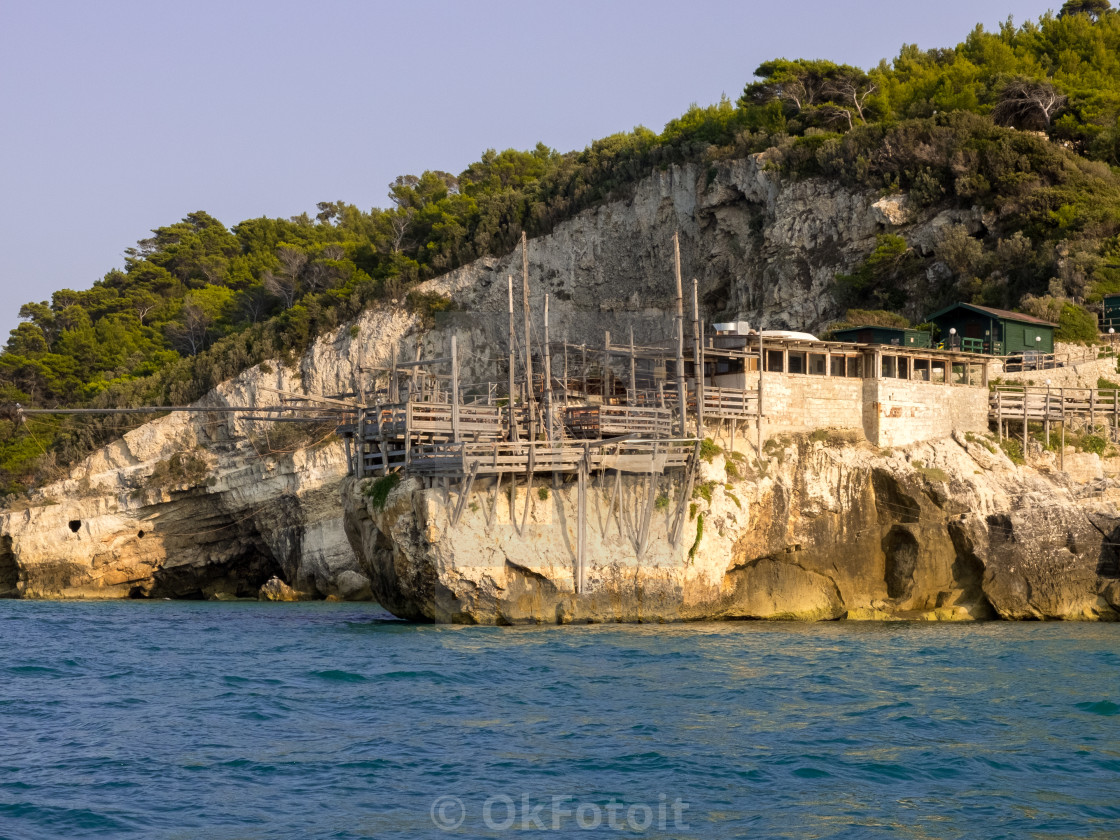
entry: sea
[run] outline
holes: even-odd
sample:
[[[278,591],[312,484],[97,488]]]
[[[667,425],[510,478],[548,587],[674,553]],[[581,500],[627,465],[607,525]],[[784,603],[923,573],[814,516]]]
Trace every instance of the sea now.
[[[0,837],[10,840],[45,838],[435,838],[458,837],[857,838],[1111,838],[1120,837],[1120,625],[1056,623],[721,623],[512,627],[431,626],[399,622],[374,603],[0,602]]]

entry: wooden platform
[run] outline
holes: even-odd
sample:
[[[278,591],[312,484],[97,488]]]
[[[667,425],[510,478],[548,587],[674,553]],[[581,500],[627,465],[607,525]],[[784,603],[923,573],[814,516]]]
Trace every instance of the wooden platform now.
[[[694,449],[694,441],[632,441],[613,443],[601,441],[550,443],[545,442],[529,443],[456,443],[426,444],[412,447],[407,453],[402,449],[387,450],[389,469],[407,466],[409,473],[428,476],[461,477],[468,474],[483,475],[546,473],[577,473],[582,460],[589,471],[614,470],[626,473],[661,474],[667,470],[685,466]],[[364,455],[364,473],[371,476],[386,470],[380,449]]]

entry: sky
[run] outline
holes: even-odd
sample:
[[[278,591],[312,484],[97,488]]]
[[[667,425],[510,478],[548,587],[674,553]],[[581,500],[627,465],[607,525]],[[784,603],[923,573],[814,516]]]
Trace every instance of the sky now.
[[[1011,15],[1018,24],[1061,4],[1039,0],[894,0],[767,2],[696,0],[567,0],[550,3],[498,0],[316,0],[194,0],[190,3],[112,0],[0,0],[0,337],[16,325],[19,306],[63,288],[84,289],[123,263],[123,251],[156,228],[203,209],[229,226],[248,218],[314,214],[317,201],[341,200],[366,209],[387,206],[387,186],[396,176],[436,169],[458,173],[489,148],[532,148],[538,141],[560,151],[585,148],[592,140],[642,125],[658,131],[692,104],[709,105],[725,94],[735,100],[759,63],[773,57],[825,58],[866,68],[895,56],[903,42],[926,48],[958,44],[977,22],[992,30]]]

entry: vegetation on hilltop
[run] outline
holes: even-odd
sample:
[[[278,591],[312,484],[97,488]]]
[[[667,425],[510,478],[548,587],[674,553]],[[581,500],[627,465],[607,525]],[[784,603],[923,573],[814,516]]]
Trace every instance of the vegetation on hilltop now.
[[[587,207],[622,193],[655,168],[686,161],[709,162],[767,150],[770,163],[795,177],[822,176],[885,192],[906,192],[914,206],[979,207],[986,211],[984,230],[948,227],[930,252],[918,252],[901,237],[885,235],[863,265],[837,279],[836,296],[852,309],[889,310],[917,321],[931,308],[954,298],[1042,313],[1086,333],[1086,307],[1120,287],[1120,19],[1105,0],[1070,0],[1059,13],[1016,27],[1009,21],[993,33],[976,27],[957,48],[921,50],[912,45],[869,71],[821,60],[772,60],[761,65],[739,99],[691,109],[657,133],[642,127],[597,141],[582,151],[562,154],[541,145],[530,151],[489,151],[459,175],[438,171],[402,176],[389,186],[390,207],[365,211],[341,201],[320,203],[316,217],[246,220],[229,228],[202,211],[156,231],[128,252],[123,270],[112,270],[87,291],[60,290],[47,302],[26,304],[0,358],[0,402],[40,405],[133,405],[190,401],[258,360],[291,357],[378,298],[406,299],[411,285],[483,255],[510,251],[524,231],[537,236]],[[29,435],[0,419],[0,492],[53,478],[61,466],[120,432],[120,419],[35,420]]]

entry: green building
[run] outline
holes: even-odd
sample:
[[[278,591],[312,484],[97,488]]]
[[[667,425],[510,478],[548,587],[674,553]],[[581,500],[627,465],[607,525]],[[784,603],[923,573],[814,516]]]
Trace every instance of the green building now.
[[[911,347],[923,347],[927,348],[931,346],[931,337],[929,332],[910,329],[882,326],[865,325],[837,330],[833,332],[833,336],[836,341],[868,344],[878,344]]]
[[[942,346],[967,352],[995,355],[1012,355],[1032,351],[1049,354],[1054,352],[1054,330],[1056,325],[1026,314],[963,303],[958,303],[934,313],[926,319],[939,327]]]
[[[1104,295],[1103,302],[1103,313],[1101,321],[1101,331],[1107,333],[1110,327],[1120,333],[1120,294]]]

